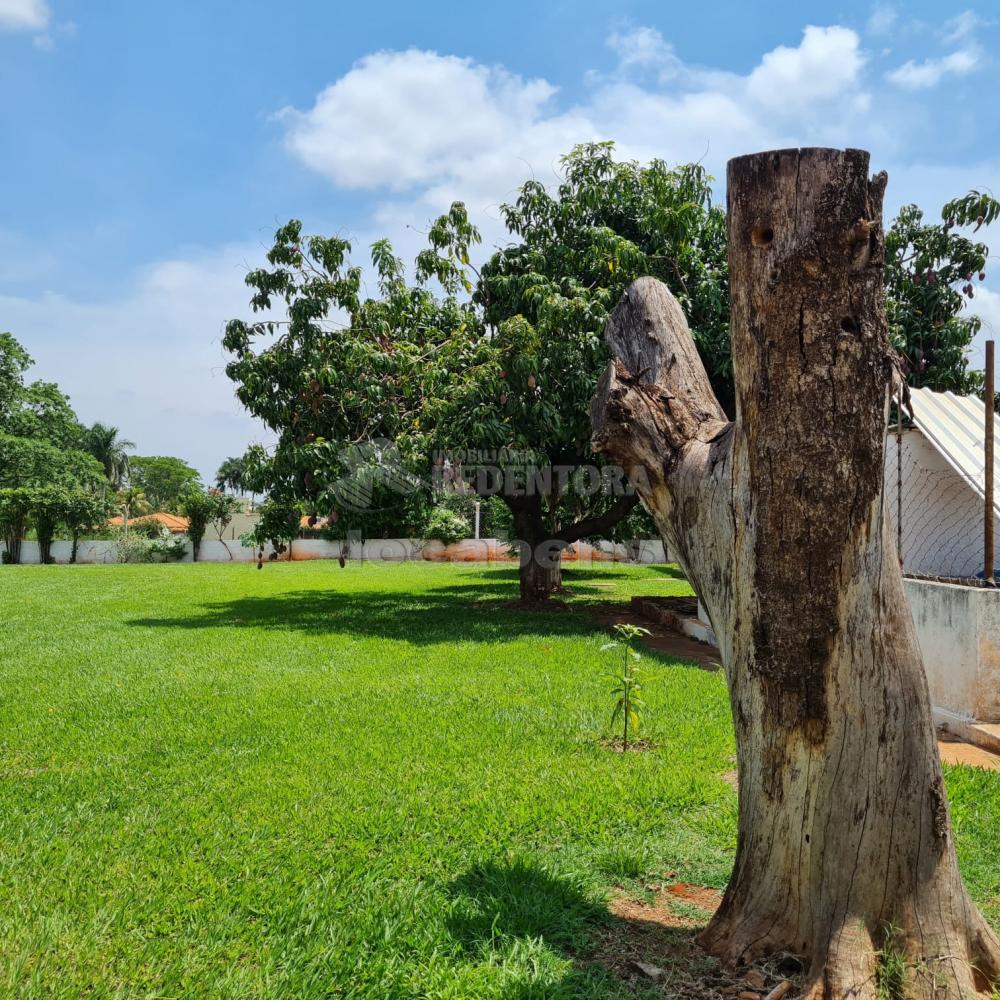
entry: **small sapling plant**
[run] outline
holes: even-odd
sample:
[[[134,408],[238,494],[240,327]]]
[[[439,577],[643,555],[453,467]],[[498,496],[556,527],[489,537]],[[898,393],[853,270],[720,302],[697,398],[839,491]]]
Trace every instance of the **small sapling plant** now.
[[[636,664],[641,658],[633,647],[636,640],[651,633],[648,629],[628,623],[614,625],[616,639],[602,646],[602,650],[619,650],[622,657],[620,672],[606,674],[614,683],[611,695],[616,699],[611,718],[612,727],[621,722],[623,726],[622,751],[628,751],[630,728],[634,737],[640,726],[644,704],[639,696],[642,689],[639,680],[641,673]]]

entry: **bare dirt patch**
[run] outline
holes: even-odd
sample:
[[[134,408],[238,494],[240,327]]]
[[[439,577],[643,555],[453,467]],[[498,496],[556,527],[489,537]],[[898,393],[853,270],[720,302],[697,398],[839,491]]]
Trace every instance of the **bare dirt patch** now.
[[[665,891],[668,895],[693,905],[709,913],[714,913],[722,902],[722,893],[715,889],[681,882],[667,886]]]
[[[657,744],[652,741],[644,739],[629,739],[627,749],[625,749],[622,737],[604,737],[597,741],[602,748],[617,753],[641,753],[650,751],[656,749]]]
[[[592,960],[636,988],[657,987],[662,995],[677,1000],[712,1000],[745,997],[763,998],[783,980],[801,975],[801,966],[793,959],[755,967],[727,969],[701,949],[695,939],[722,898],[717,889],[685,883],[649,887],[655,894],[650,902],[621,894],[610,900],[609,909],[614,921],[600,932]]]

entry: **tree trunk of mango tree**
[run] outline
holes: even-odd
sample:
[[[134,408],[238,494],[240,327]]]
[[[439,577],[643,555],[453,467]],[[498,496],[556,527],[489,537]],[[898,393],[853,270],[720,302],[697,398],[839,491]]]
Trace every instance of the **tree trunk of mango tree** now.
[[[727,674],[738,747],[739,829],[736,865],[721,907],[700,938],[707,950],[730,962],[745,962],[786,950],[807,960],[809,998],[876,998],[879,951],[893,950],[906,958],[903,997],[969,997],[1000,976],[1000,941],[972,905],[958,871],[924,671],[889,534],[883,495],[884,440],[893,363],[884,314],[882,200],[886,176],[868,177],[869,155],[857,150],[802,149],[735,158],[728,167],[731,316],[737,414],[730,424],[715,399],[679,306],[663,284],[643,278],[628,290],[609,323],[607,337],[615,358],[592,403],[596,448],[647,474],[641,497],[710,613]]]
[[[549,600],[562,585],[561,566],[561,547],[545,544],[552,532],[547,532],[543,516],[540,495],[521,498],[512,498],[507,501],[511,508],[515,533],[518,544],[520,601],[528,606]]]
[[[621,521],[633,510],[640,500],[638,493],[632,492],[619,497],[602,512],[557,529],[547,525],[542,510],[542,498],[536,494],[523,497],[503,497],[511,510],[520,561],[519,580],[521,604],[532,605],[547,601],[558,591],[562,590],[562,576],[561,557],[564,550],[570,545],[585,538],[602,536]]]

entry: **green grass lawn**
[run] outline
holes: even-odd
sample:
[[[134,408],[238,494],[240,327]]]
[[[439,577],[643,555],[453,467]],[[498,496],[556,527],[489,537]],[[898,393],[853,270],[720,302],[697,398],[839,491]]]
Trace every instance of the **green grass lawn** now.
[[[587,605],[642,594],[684,593],[686,585],[668,567],[572,567],[573,609],[564,613],[516,613],[498,603],[516,596],[516,576],[508,567],[314,563],[251,565],[4,567],[0,582],[0,995],[24,997],[552,998],[614,998],[634,995],[626,984],[590,960],[595,934],[614,920],[605,909],[610,888],[666,878],[724,887],[735,845],[735,794],[723,779],[735,752],[723,677],[646,653],[647,753],[622,755],[601,747],[610,708],[603,632]],[[1000,860],[995,842],[1000,807],[1000,775],[955,769],[948,776],[964,869],[973,893],[994,918],[1000,915]]]

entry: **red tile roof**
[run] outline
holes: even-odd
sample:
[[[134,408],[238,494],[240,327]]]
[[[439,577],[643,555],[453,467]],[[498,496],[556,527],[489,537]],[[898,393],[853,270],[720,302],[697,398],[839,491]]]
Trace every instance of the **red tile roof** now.
[[[129,518],[130,525],[152,521],[157,521],[173,533],[183,533],[187,531],[189,524],[188,518],[164,512],[157,512],[151,514]],[[108,522],[110,526],[122,526],[124,522],[122,515],[111,518]]]

